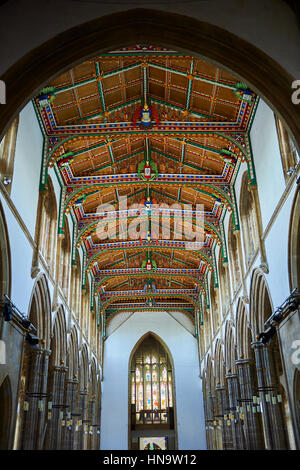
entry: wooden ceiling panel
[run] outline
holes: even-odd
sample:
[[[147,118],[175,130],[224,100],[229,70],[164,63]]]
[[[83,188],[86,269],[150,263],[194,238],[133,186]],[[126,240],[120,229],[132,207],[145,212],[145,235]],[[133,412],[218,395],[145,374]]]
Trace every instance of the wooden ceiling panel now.
[[[193,84],[192,91],[198,93],[202,95],[208,96],[212,95],[214,88],[216,88],[216,86],[212,84],[203,81],[197,80],[193,80]]]
[[[164,100],[165,96],[165,90],[164,86],[153,82],[150,82],[149,85],[149,94],[154,97],[159,99]]]
[[[221,149],[233,149],[231,126],[238,135],[240,123],[236,120],[239,112],[243,113],[243,123],[249,124],[253,105],[247,103],[243,108],[233,89],[239,79],[203,60],[153,47],[133,46],[120,51],[114,51],[114,56],[105,54],[78,65],[49,84],[57,87],[56,97],[48,108],[39,110],[47,132],[54,139],[51,145],[58,148],[53,160],[68,152],[75,152],[74,160],[65,165],[61,165],[60,170],[68,192],[68,198],[74,195],[71,205],[76,201],[78,187],[81,195],[88,194],[81,204],[77,202],[74,212],[80,228],[79,242],[87,251],[88,262],[98,253],[98,267],[90,266],[94,274],[99,269],[140,268],[147,256],[147,235],[142,233],[136,249],[121,248],[119,236],[104,243],[115,243],[115,251],[109,251],[97,246],[105,242],[99,238],[91,221],[97,221],[96,213],[100,204],[113,204],[118,211],[118,200],[124,196],[128,197],[127,205],[143,203],[147,195],[157,204],[203,204],[206,218],[217,231],[224,212],[224,195],[230,200],[228,187],[235,169],[225,165],[220,153]],[[173,218],[171,218],[171,236],[167,247],[152,244],[149,252],[159,268],[183,269],[190,268],[197,270],[201,265],[201,272],[197,273],[198,282],[202,281],[208,261],[203,265],[203,254],[172,247],[172,240],[177,240]],[[163,276],[146,272],[141,276],[126,274],[105,279],[105,291],[127,291],[131,289],[142,289],[151,275],[157,289],[195,289],[197,283],[183,274]],[[147,181],[137,167],[147,159],[156,164],[159,175],[152,169],[152,178]],[[151,106],[152,121],[149,127],[142,126],[140,108],[145,102]],[[202,250],[210,261],[216,243],[211,238]],[[170,297],[159,302],[186,303],[181,297]],[[132,299],[121,299],[112,305],[129,305]],[[134,300],[144,306],[146,298]],[[59,149],[57,137],[64,142]],[[226,140],[227,129],[232,140]],[[185,182],[190,176],[192,183]],[[117,219],[117,234],[120,223]],[[216,196],[220,205],[215,204]],[[111,176],[116,183],[111,183]],[[240,130],[245,134],[245,128]]]
[[[213,79],[215,79],[217,74],[217,68],[213,65],[208,62],[199,59],[195,61],[194,72],[196,74],[200,76],[207,77]]]
[[[122,82],[121,79],[121,74],[116,74],[103,79],[102,82],[102,86],[104,91],[107,91],[112,90],[115,88],[121,87],[120,86]]]
[[[176,89],[172,88],[170,88],[169,91],[169,100],[174,103],[179,105],[180,107],[185,108],[186,102],[186,94]]]
[[[171,85],[177,87],[185,89],[187,88],[189,80],[188,79],[188,78],[179,74],[174,73],[170,73],[170,76],[169,81]]]
[[[165,83],[166,79],[166,71],[160,69],[155,67],[149,66],[149,79],[155,81],[157,81]]]
[[[91,61],[87,61],[75,66],[72,70],[72,75],[75,83],[76,82],[80,80],[89,78],[95,76],[95,70],[94,65]]]
[[[66,123],[71,120],[80,118],[80,115],[78,107],[74,105],[72,105],[68,107],[63,109],[57,109],[55,112],[56,119],[58,122],[62,122]]]
[[[141,84],[138,84],[134,86],[127,86],[126,89],[126,100],[129,101],[133,99],[136,99],[140,97],[142,92],[141,88]]]
[[[76,91],[76,95],[81,99],[96,95],[98,98],[98,90],[97,83],[98,82],[94,81],[76,88],[75,91]]]
[[[117,91],[111,91],[105,95],[105,101],[108,108],[111,107],[119,105],[122,103],[122,94],[120,90],[115,90]]]
[[[141,80],[142,76],[141,69],[141,67],[136,67],[134,68],[124,72],[124,79],[126,83],[130,83],[133,81]]]
[[[191,102],[191,110],[194,110],[198,112],[203,112],[209,115],[210,115],[211,101],[210,99],[204,98],[197,95],[193,94]]]

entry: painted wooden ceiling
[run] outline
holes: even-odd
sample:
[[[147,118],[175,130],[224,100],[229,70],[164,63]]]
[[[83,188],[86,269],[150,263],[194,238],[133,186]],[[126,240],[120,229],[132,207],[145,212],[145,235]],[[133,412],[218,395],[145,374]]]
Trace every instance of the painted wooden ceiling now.
[[[201,302],[208,302],[208,273],[212,270],[215,286],[218,282],[215,254],[216,245],[221,245],[224,261],[228,257],[224,240],[223,219],[227,210],[233,212],[234,228],[238,228],[238,217],[234,192],[234,181],[241,161],[247,161],[250,181],[255,177],[252,167],[248,134],[257,101],[256,95],[230,73],[201,59],[161,48],[149,46],[135,46],[100,55],[76,66],[53,80],[33,101],[45,134],[45,145],[41,189],[46,188],[48,168],[54,166],[62,186],[59,229],[62,233],[65,213],[71,213],[75,224],[72,257],[75,264],[78,249],[82,249],[84,262],[84,287],[87,275],[91,276],[92,309],[97,303],[98,313],[108,319],[121,310],[152,309],[179,309],[193,318],[196,306],[201,311]],[[157,238],[149,239],[144,232],[135,241],[123,232],[123,219],[126,214],[131,221],[134,216],[121,210],[119,203],[126,195],[128,204],[144,204],[147,199],[157,205],[186,204],[202,204],[204,212],[204,246],[186,250],[186,236],[176,239],[176,216],[171,217],[170,239],[163,239],[157,227]],[[103,204],[112,204],[116,225],[115,235],[106,240],[100,239],[96,228],[103,217],[99,211]],[[151,123],[143,124],[143,108],[146,103],[151,110]],[[146,180],[140,170],[148,162],[152,163],[151,178]],[[152,270],[147,271],[143,265],[151,257]],[[192,213],[189,223],[195,228],[196,216]],[[155,221],[151,214],[151,229],[155,230]],[[162,218],[168,217],[168,212],[161,212]]]

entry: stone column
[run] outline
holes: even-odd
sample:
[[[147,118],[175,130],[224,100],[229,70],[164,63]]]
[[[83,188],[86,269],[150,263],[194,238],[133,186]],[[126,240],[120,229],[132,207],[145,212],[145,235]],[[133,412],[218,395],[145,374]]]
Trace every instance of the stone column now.
[[[244,428],[246,440],[246,449],[253,450],[261,450],[265,448],[264,443],[262,426],[260,413],[257,413],[256,407],[253,403],[253,393],[254,385],[252,377],[250,363],[249,359],[240,358],[236,363],[238,373],[240,388],[240,394],[241,400],[240,405],[243,409],[244,421]]]
[[[63,449],[74,449],[74,444],[76,431],[75,430],[76,423],[78,416],[71,416],[77,414],[78,414],[78,410],[76,401],[77,397],[77,390],[79,381],[75,378],[66,380],[65,395],[65,402],[68,407],[66,410],[64,420],[65,418],[65,426],[63,427],[62,446]],[[72,420],[72,424],[67,427],[67,421],[69,421]]]
[[[239,390],[238,375],[233,373],[228,373],[226,376],[228,388],[229,402],[229,414],[235,417],[231,421],[232,432],[234,449],[240,450],[245,449],[245,441],[241,421],[236,411],[236,407],[239,406],[240,391]]]
[[[40,348],[33,349],[33,347],[30,352],[30,368],[28,376],[28,381],[26,385],[25,400],[29,403],[28,411],[23,411],[23,421],[22,428],[21,447],[22,450],[31,450],[36,448],[37,423],[38,419],[38,404],[40,389],[40,376],[42,367],[44,350]]]
[[[85,434],[84,428],[85,430],[85,425],[89,426],[87,427],[88,431],[86,432],[89,432],[89,428],[90,424],[93,424],[88,417],[87,408],[87,395],[88,393],[86,389],[84,389],[79,391],[79,410],[80,410],[83,422],[83,426],[81,428],[78,433],[77,447],[76,448],[80,450],[84,450],[85,448],[85,444],[88,438],[88,434]]]
[[[269,346],[259,342],[252,343],[255,353],[256,365],[260,399],[262,404],[264,428],[265,428],[266,444],[267,449],[289,449],[284,419],[283,418],[282,403],[278,403],[277,397],[278,393],[278,385],[276,382],[276,376]]]
[[[209,392],[207,392],[206,411],[206,417],[207,437],[207,445],[209,450],[213,450],[214,448],[213,437],[212,433],[213,419],[213,403],[212,394],[209,390]]]
[[[54,366],[52,373],[53,374],[52,393],[52,409],[46,411],[52,414],[48,422],[48,429],[47,434],[46,449],[56,450],[57,449],[61,449],[61,441],[62,429],[60,415],[60,411],[64,412],[64,408],[59,406],[64,404],[64,396],[65,378],[67,370],[67,367],[61,366]]]
[[[219,384],[216,388],[216,394],[219,406],[219,415],[221,415],[216,417],[216,418],[219,422],[220,419],[221,424],[222,440],[223,450],[227,450],[232,447],[231,444],[232,441],[231,430],[227,425],[227,422],[224,421],[224,416],[227,412],[224,410],[228,407],[225,387],[220,385]]]
[[[39,382],[39,390],[41,394],[40,398],[40,402],[41,406],[38,406],[37,428],[36,449],[41,450],[44,445],[46,429],[47,423],[46,418],[47,394],[48,371],[49,363],[49,357],[52,351],[44,349],[43,354],[41,361]]]
[[[89,436],[88,442],[91,444],[87,446],[87,448],[91,450],[95,450],[96,448],[96,438],[97,434],[96,433],[98,428],[94,425],[98,424],[100,424],[96,422],[96,407],[95,396],[94,396],[89,400],[88,407],[88,416],[91,421],[90,422],[90,426],[93,425],[92,429],[93,429],[93,435]]]

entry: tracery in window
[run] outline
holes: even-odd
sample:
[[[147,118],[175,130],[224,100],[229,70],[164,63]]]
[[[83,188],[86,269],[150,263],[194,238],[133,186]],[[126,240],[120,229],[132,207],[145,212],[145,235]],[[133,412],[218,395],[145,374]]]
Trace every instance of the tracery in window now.
[[[131,403],[135,408],[135,420],[136,424],[168,424],[169,420],[169,409],[173,407],[173,393],[172,368],[170,360],[167,353],[159,342],[150,333],[138,348],[132,360],[131,367]]]

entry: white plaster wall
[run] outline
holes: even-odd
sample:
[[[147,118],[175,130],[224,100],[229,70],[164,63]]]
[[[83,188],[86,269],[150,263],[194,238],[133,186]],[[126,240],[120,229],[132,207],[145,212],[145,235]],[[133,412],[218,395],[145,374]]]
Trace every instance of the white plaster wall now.
[[[39,185],[41,166],[41,160],[43,144],[43,138],[35,113],[32,103],[30,102],[21,110],[17,136],[14,169],[11,193],[11,198],[18,210],[32,237],[34,238],[37,206],[39,193]]]
[[[280,198],[285,188],[285,183],[275,122],[274,114],[272,110],[265,104],[263,100],[260,100],[250,134],[258,188],[258,192],[260,200],[262,217],[263,229],[265,229]]]
[[[104,346],[104,376],[102,384],[101,449],[105,450],[120,449],[128,449],[128,378],[130,354],[138,341],[144,334],[150,331],[157,334],[164,342],[170,350],[174,364],[177,422],[178,436],[178,449],[206,449],[205,429],[202,390],[202,384],[199,375],[199,365],[196,339],[174,319],[165,312],[137,312],[132,316],[114,333],[106,339]]]
[[[289,234],[290,216],[292,208],[292,204],[295,191],[291,191],[288,197],[275,220],[265,242],[267,259],[269,266],[269,274],[265,275],[270,289],[274,309],[282,304],[282,303],[290,293],[288,270],[288,244]]]

